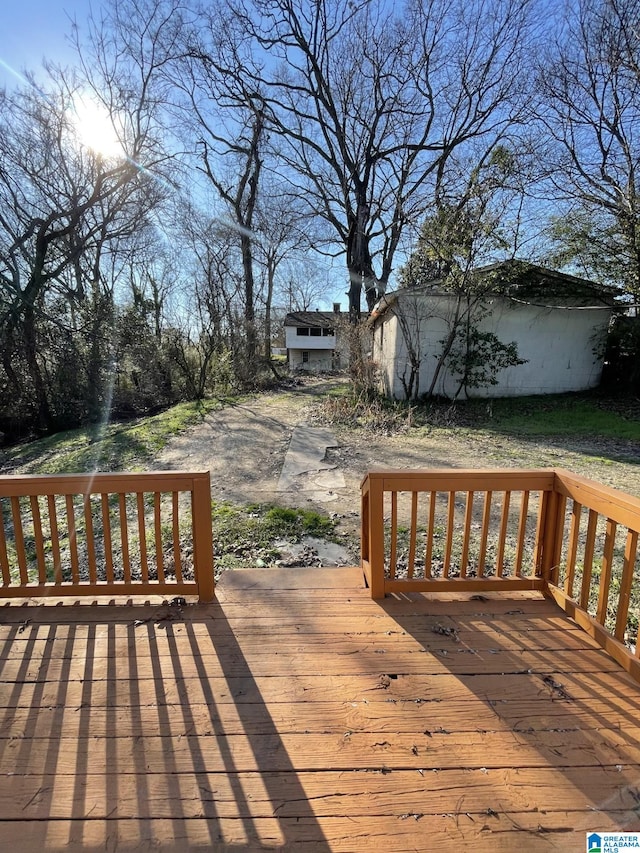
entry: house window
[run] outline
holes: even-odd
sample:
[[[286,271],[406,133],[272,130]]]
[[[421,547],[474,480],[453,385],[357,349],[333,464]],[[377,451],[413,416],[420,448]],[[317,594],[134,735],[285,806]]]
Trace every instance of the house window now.
[[[323,336],[333,336],[334,334],[334,330],[330,328],[324,328],[322,331]]]
[[[319,328],[311,328],[310,331],[310,335],[313,336],[317,337],[321,336],[322,330]]]
[[[302,363],[304,364],[308,364],[309,362],[309,352],[307,351],[303,351],[302,354]]]
[[[309,329],[306,327],[297,327],[296,332],[297,336],[308,336],[309,334]]]

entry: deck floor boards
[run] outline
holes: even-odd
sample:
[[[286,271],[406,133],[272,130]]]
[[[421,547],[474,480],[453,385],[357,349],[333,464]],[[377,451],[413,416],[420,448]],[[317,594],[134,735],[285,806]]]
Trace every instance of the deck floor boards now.
[[[225,576],[212,605],[173,606],[141,600],[124,604],[12,602],[0,608],[0,847],[18,853],[76,851],[214,850],[405,851],[523,851],[584,850],[586,831],[640,830],[640,687],[552,602],[536,593],[428,596],[415,593],[371,602],[355,569],[239,571]]]

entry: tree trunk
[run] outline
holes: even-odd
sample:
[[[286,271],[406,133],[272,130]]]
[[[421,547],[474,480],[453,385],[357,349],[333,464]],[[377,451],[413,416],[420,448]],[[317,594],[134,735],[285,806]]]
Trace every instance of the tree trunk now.
[[[23,328],[26,361],[34,392],[35,415],[38,430],[43,433],[50,433],[54,431],[54,419],[48,399],[46,384],[43,377],[38,360],[37,333],[33,306],[27,305],[23,312],[22,324]]]
[[[444,344],[443,349],[440,355],[429,387],[425,395],[428,398],[432,397],[440,374],[444,365],[445,361],[453,346],[459,325],[461,320],[460,315],[460,309],[462,300],[462,296],[458,296],[454,317],[449,334]]]
[[[364,199],[359,199],[355,216],[352,212],[349,217],[349,227],[346,242],[347,266],[350,280],[349,295],[349,319],[351,323],[357,323],[361,316],[361,295],[363,288],[366,296],[368,312],[372,310],[378,297],[378,283],[373,269],[366,226],[369,215],[369,207]]]
[[[244,313],[246,340],[246,357],[249,364],[253,362],[255,358],[257,349],[256,344],[255,312],[254,297],[254,285],[253,262],[251,242],[251,238],[248,234],[242,233],[241,238],[241,248],[243,268],[245,297],[245,309]]]
[[[273,297],[275,274],[275,266],[274,259],[269,256],[267,259],[267,291],[265,305],[264,347],[264,355],[267,360],[271,361],[271,333],[272,329],[271,318],[271,313]]]

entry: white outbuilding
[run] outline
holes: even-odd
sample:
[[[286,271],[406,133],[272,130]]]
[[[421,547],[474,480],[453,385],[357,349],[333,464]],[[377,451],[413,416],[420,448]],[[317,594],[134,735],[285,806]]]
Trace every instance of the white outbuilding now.
[[[597,387],[601,378],[605,341],[614,308],[614,290],[583,279],[519,261],[509,261],[476,270],[474,286],[465,293],[444,290],[441,281],[402,289],[383,296],[370,316],[373,338],[372,358],[378,369],[382,392],[394,399],[418,398],[423,395],[486,397],[522,396],[580,391]],[[511,365],[503,366],[509,359],[499,354],[511,352]]]

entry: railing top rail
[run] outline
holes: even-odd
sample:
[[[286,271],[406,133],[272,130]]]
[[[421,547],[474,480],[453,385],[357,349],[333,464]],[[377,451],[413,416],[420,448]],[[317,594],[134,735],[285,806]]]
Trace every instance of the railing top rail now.
[[[210,472],[158,471],[150,472],[0,476],[0,498],[4,505],[10,500],[10,520],[0,518],[0,597],[46,594],[69,595],[115,595],[141,592],[197,594],[203,602],[214,598]],[[178,492],[191,494],[190,507],[182,507]],[[28,537],[34,541],[35,554],[27,554]],[[146,505],[142,495],[154,495],[153,506]],[[185,570],[191,571],[191,562],[195,580],[186,579]],[[83,512],[75,503],[76,495],[83,500]],[[191,544],[188,561],[182,547]],[[40,495],[47,498],[45,507],[38,499]],[[100,508],[89,497],[97,496]],[[64,506],[60,506],[59,498],[64,498]]]
[[[640,498],[628,494],[608,486],[562,469],[556,469],[556,490],[561,494],[633,530],[640,531]]]
[[[631,529],[640,531],[640,498],[625,493],[608,486],[562,469],[533,469],[529,470],[507,469],[376,469],[368,472],[362,480],[361,488],[367,488],[378,482],[384,491],[523,491],[555,491]]]
[[[70,474],[32,475],[10,475],[0,476],[0,497],[82,494],[98,494],[102,492],[191,491],[195,481],[208,477],[210,472],[164,471],[144,472],[110,473],[106,472]]]
[[[361,486],[368,482],[382,481],[383,490],[423,490],[445,491],[466,490],[474,491],[489,490],[539,490],[548,491],[554,489],[555,477],[555,469],[534,469],[528,470],[504,469],[379,469],[370,471],[363,478]]]

